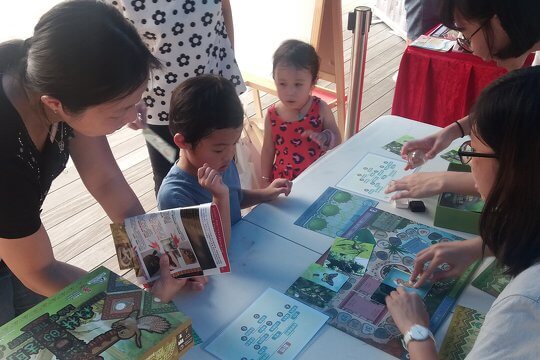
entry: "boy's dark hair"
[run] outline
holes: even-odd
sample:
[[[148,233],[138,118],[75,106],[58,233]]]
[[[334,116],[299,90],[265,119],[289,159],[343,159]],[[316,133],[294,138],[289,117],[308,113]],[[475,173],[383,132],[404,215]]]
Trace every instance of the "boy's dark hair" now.
[[[509,274],[516,275],[540,260],[540,222],[537,217],[540,212],[540,142],[537,137],[540,132],[540,101],[537,96],[540,92],[540,67],[536,66],[514,71],[495,81],[482,92],[471,114],[472,132],[494,151],[498,159],[498,171],[494,178],[493,186],[486,200],[480,223],[480,233],[484,242],[495,255],[499,262],[507,266]]]
[[[79,113],[91,106],[122,98],[140,87],[148,78],[150,69],[159,67],[160,63],[148,50],[132,25],[113,7],[98,1],[80,0],[61,2],[42,16],[35,27],[33,36],[25,41],[13,40],[0,44],[0,73],[14,73],[19,76],[26,88],[41,95],[49,95],[60,100],[65,110],[74,114]]]
[[[273,68],[272,73],[274,77],[276,68],[279,63],[282,63],[286,65],[290,65],[298,69],[306,69],[310,71],[312,76],[312,81],[315,82],[318,76],[320,64],[320,60],[318,55],[312,45],[299,40],[291,39],[292,40],[287,40],[282,43],[275,52],[273,56]]]
[[[540,41],[540,1],[535,0],[441,0],[441,19],[443,24],[450,28],[458,30],[455,25],[455,13],[456,11],[469,21],[473,21],[483,24],[483,28],[490,51],[493,55],[501,59],[505,59],[518,57],[524,54],[532,48],[536,43]],[[493,46],[493,30],[490,25],[489,21],[494,16],[498,17],[504,30],[509,36],[510,42],[507,46],[493,54],[492,48]]]
[[[234,85],[228,80],[216,75],[206,74],[190,78],[181,83],[172,93],[169,115],[169,127],[171,134],[181,133],[184,137],[186,142],[195,147],[200,140],[208,136],[215,130],[233,128],[237,128],[243,125],[244,114],[242,104],[236,92]]]

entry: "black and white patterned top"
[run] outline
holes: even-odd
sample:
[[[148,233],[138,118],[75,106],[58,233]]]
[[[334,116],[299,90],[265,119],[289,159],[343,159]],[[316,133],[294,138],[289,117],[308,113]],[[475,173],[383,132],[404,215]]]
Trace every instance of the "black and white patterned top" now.
[[[144,101],[147,107],[148,123],[155,125],[168,125],[169,101],[173,90],[185,79],[207,73],[219,75],[228,79],[235,85],[238,95],[246,89],[234,56],[234,52],[226,31],[222,10],[221,0],[103,0],[118,9],[134,24],[143,40],[151,51],[163,63],[163,69],[154,71],[149,83],[149,87],[143,96]]]

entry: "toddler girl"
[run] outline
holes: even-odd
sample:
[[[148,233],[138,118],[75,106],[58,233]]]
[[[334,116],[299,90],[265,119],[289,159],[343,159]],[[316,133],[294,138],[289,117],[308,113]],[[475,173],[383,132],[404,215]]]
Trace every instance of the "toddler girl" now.
[[[310,45],[298,40],[288,40],[281,44],[274,54],[273,61],[273,76],[276,86],[279,101],[269,108],[265,120],[264,139],[261,154],[261,167],[262,178],[265,185],[274,179],[281,178],[292,180],[328,150],[333,148],[341,142],[341,136],[332,113],[327,104],[316,96],[312,96],[311,92],[317,82],[319,67],[319,58],[314,48]]]

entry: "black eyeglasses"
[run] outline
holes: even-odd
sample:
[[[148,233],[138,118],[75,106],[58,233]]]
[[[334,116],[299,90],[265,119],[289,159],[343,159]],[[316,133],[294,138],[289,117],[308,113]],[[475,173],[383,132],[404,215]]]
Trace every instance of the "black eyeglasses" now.
[[[477,153],[471,145],[471,141],[469,140],[463,143],[460,147],[458,151],[458,155],[462,164],[467,164],[470,162],[473,157],[492,158],[497,158],[497,155],[495,154]]]
[[[457,37],[456,41],[459,47],[463,50],[468,53],[473,53],[473,50],[471,45],[471,41],[475,34],[476,35],[487,23],[487,21],[483,23],[469,36],[471,37],[467,38],[462,34],[462,37]]]

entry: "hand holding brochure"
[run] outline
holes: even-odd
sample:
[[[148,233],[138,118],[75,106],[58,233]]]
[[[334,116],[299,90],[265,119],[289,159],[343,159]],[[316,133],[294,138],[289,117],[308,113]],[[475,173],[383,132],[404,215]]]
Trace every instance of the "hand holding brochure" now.
[[[177,278],[211,275],[230,272],[230,268],[220,215],[217,206],[211,203],[191,207],[166,210],[137,216],[126,219],[123,225],[112,224],[111,228],[117,251],[118,258],[121,269],[134,268],[137,276],[142,283],[152,282],[159,277],[159,258],[165,253],[169,259],[170,273]]]

